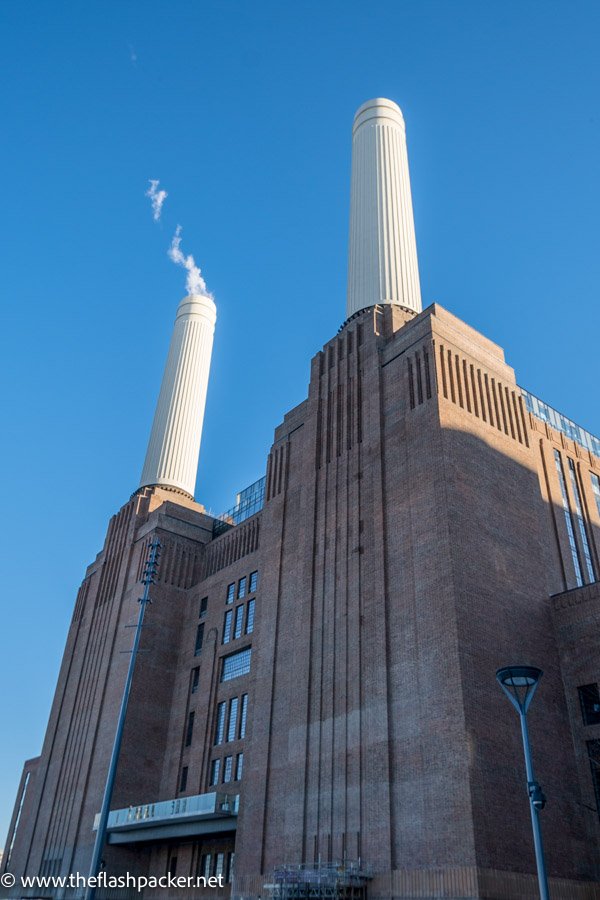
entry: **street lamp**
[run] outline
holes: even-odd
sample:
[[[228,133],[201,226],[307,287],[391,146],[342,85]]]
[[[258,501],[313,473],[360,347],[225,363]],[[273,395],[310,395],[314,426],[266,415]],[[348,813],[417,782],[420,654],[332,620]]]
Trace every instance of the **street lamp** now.
[[[528,793],[530,806],[539,888],[541,900],[549,900],[549,896],[539,816],[539,811],[545,807],[546,799],[541,787],[534,777],[526,715],[543,672],[539,668],[530,666],[509,666],[498,669],[496,677],[504,692],[519,714],[524,751]]]

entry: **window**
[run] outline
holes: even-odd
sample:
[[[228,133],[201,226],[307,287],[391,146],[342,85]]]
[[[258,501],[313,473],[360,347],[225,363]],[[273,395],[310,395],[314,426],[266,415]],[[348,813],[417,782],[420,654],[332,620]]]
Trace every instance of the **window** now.
[[[593,725],[600,724],[600,695],[598,683],[594,683],[578,687],[578,691],[583,721],[584,725]]]
[[[242,604],[237,607],[235,611],[235,619],[234,638],[236,639],[242,636],[242,628],[244,609],[244,605]]]
[[[246,588],[247,580],[245,576],[239,580],[238,585],[238,599],[243,599],[246,595]]]
[[[231,883],[233,879],[234,870],[235,852],[231,850],[227,855],[226,883]]]
[[[224,758],[223,779],[222,778],[223,783],[227,783],[231,782],[232,778],[233,760],[233,756],[227,756]]]
[[[590,473],[593,491],[596,503],[598,514],[600,517],[600,478],[594,473]]]
[[[594,790],[597,810],[600,816],[600,740],[592,740],[586,742],[587,749],[590,762],[592,779]]]
[[[213,759],[211,763],[210,774],[210,786],[214,786],[219,783],[220,763],[220,759]]]
[[[243,771],[243,758],[244,754],[242,752],[237,754],[236,760],[235,779],[237,781],[241,780]]]
[[[189,747],[191,745],[192,741],[195,713],[194,711],[189,713],[186,732],[185,743],[185,747]]]
[[[570,510],[566,485],[561,458],[559,451],[555,449],[554,454],[556,467],[560,483],[565,521],[574,568],[577,586],[583,586],[583,581],[574,532],[573,522]]]
[[[173,877],[176,875],[177,867],[177,855],[170,855],[167,870],[167,875]]]
[[[197,656],[201,654],[203,642],[204,632],[204,623],[200,623],[197,628],[196,638],[195,649],[194,655]]]
[[[226,702],[225,701],[218,703],[215,731],[215,738],[214,742],[216,746],[223,743],[225,730]]]
[[[187,787],[188,771],[188,767],[184,766],[181,771],[180,783],[179,787],[179,791],[185,791]]]
[[[254,625],[255,605],[255,599],[250,599],[247,605],[246,634],[252,634]]]
[[[251,660],[251,649],[249,647],[224,657],[222,663],[221,681],[225,682],[249,673]]]
[[[227,741],[229,742],[235,740],[238,709],[239,701],[237,697],[230,699],[229,712],[229,716],[227,734]]]
[[[240,721],[239,738],[241,739],[245,738],[246,730],[247,716],[248,698],[248,694],[243,694],[241,698],[241,710]]]
[[[191,676],[191,693],[193,694],[197,692],[199,685],[199,671],[200,671],[199,667],[195,667],[192,671]]]
[[[217,852],[215,860],[215,867],[214,874],[217,878],[224,874],[225,860],[225,856],[224,852]]]
[[[572,490],[575,502],[576,519],[580,535],[584,558],[589,580],[591,582],[595,582],[595,574],[584,520],[580,493],[577,479],[577,475],[574,461],[570,458],[568,458],[569,471]]]
[[[211,853],[202,854],[201,861],[200,875],[207,879],[211,877],[212,855]]]
[[[252,594],[256,593],[257,589],[258,581],[258,571],[255,571],[250,574],[249,579],[249,593]]]
[[[231,639],[231,633],[233,610],[228,610],[225,614],[224,619],[222,643],[227,644]]]
[[[208,597],[203,597],[200,602],[199,613],[199,618],[204,618],[205,614],[206,616],[208,601]]]
[[[227,588],[226,599],[226,603],[229,604],[233,603],[235,598],[235,583],[230,583]]]

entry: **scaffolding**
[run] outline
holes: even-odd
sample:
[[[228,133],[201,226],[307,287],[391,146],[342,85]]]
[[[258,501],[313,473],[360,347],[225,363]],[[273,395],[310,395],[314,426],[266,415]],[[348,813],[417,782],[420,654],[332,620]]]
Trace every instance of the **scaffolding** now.
[[[372,872],[358,861],[324,863],[285,865],[275,868],[271,884],[264,886],[270,891],[271,900],[366,900],[366,883],[372,876]]]

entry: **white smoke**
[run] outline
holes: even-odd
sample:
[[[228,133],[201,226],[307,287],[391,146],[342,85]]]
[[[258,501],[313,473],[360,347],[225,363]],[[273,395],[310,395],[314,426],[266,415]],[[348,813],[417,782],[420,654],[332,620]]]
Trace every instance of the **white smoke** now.
[[[145,196],[150,198],[152,205],[153,218],[155,222],[159,222],[163,204],[168,195],[165,190],[158,190],[159,180],[149,180],[150,188],[145,192]]]
[[[196,265],[192,255],[185,256],[180,249],[182,228],[178,224],[170,247],[168,251],[168,255],[173,262],[184,267],[188,273],[186,283],[188,293],[211,297],[211,295],[207,290],[205,282],[202,277],[200,269]]]

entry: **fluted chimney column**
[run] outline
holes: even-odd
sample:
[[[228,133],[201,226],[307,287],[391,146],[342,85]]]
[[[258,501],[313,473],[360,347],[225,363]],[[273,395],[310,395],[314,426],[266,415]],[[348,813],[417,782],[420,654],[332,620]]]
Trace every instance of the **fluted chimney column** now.
[[[181,489],[193,497],[196,479],[216,316],[216,307],[211,297],[193,294],[184,298],[178,308],[141,479],[140,486],[160,485]]]
[[[353,130],[347,316],[372,305],[394,303],[419,313],[422,309],[404,122],[400,108],[390,100],[378,98],[361,105],[355,116]]]

